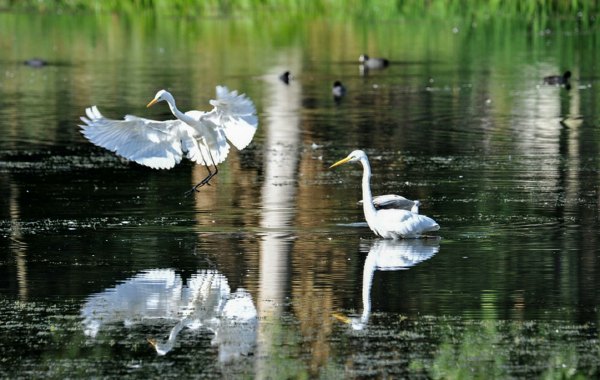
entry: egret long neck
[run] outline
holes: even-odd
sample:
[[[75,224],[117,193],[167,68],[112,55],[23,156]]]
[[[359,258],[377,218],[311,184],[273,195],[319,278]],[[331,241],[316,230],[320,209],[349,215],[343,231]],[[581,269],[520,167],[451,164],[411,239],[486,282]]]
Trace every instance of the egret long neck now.
[[[155,345],[155,349],[159,355],[165,355],[172,350],[175,344],[177,337],[179,333],[185,326],[187,322],[186,317],[177,323],[172,329],[170,333],[167,341],[163,343],[158,343]]]
[[[374,218],[376,214],[376,210],[372,202],[372,195],[370,187],[371,168],[367,157],[361,158],[361,163],[363,167],[362,189],[363,199],[363,208],[366,220],[369,225]]]
[[[175,100],[173,99],[174,100],[170,100],[167,102],[172,113],[172,114],[180,120],[184,122],[189,124],[193,124],[194,123],[194,119],[178,110],[176,106]]]

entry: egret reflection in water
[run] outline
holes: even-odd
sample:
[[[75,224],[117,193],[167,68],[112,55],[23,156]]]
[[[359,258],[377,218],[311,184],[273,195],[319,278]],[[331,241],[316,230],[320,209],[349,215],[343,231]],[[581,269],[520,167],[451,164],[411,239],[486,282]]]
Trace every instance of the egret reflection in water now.
[[[422,262],[431,258],[439,252],[439,244],[440,238],[427,238],[429,239],[411,240],[377,240],[371,246],[364,263],[363,273],[362,292],[363,310],[360,317],[349,318],[339,314],[333,315],[339,320],[350,325],[353,330],[362,330],[367,326],[371,310],[371,288],[375,271],[392,271],[405,270]],[[402,291],[398,289],[397,293],[400,298],[402,295]]]
[[[215,334],[211,344],[219,346],[219,361],[226,362],[253,351],[256,340],[257,313],[250,294],[244,288],[232,293],[225,277],[216,270],[200,270],[191,276],[185,285],[181,277],[172,269],[152,269],[143,272],[114,287],[89,297],[81,311],[85,335],[93,339],[105,325],[123,323],[124,327],[130,328],[136,325],[145,325],[172,320],[174,324],[166,340],[148,339],[159,355],[164,355],[173,349],[179,334],[184,328],[195,330],[204,327]]]

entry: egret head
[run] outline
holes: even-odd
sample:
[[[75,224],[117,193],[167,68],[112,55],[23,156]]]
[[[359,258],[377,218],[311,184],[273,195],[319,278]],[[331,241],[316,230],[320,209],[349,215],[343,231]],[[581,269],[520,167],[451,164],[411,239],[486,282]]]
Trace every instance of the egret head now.
[[[338,161],[329,167],[332,168],[350,162],[357,162],[367,158],[366,153],[361,150],[356,150],[352,152],[344,159]]]
[[[158,355],[163,356],[167,354],[172,348],[173,347],[165,344],[163,344],[159,343],[156,339],[151,338],[147,338],[148,343],[155,349]]]
[[[369,58],[368,55],[364,54],[363,54],[359,56],[359,62],[362,63],[366,62]]]
[[[163,89],[163,90],[158,91],[155,96],[154,99],[149,102],[146,107],[148,108],[161,101],[168,101],[166,102],[174,106],[174,99],[172,95],[167,91]]]
[[[333,313],[332,316],[339,321],[346,324],[350,325],[353,330],[359,330],[357,331],[363,330],[366,326],[366,322],[368,322],[368,316],[363,322],[363,318],[351,318],[339,313]]]

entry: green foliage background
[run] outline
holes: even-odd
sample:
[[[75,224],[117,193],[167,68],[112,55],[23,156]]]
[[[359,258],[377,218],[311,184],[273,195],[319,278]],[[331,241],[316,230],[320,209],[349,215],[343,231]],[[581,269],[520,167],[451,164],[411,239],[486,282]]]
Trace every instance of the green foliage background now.
[[[294,15],[304,15],[308,16],[323,15],[338,17],[393,17],[402,16],[411,17],[430,16],[449,17],[453,16],[494,17],[525,17],[530,18],[564,16],[575,14],[584,19],[594,18],[599,11],[599,2],[582,0],[540,0],[518,1],[486,0],[310,0],[94,0],[0,0],[0,8],[6,10],[68,11],[127,12],[153,11],[168,15],[200,16],[251,15],[274,11]]]

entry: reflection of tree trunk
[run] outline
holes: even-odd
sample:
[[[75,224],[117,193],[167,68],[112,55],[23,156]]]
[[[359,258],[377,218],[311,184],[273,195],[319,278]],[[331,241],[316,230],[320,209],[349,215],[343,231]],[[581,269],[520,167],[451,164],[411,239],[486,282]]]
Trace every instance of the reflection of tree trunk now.
[[[598,237],[596,228],[600,201],[597,194],[598,175],[596,171],[585,170],[590,161],[582,158],[597,157],[599,155],[596,135],[591,128],[581,128],[583,121],[580,117],[581,113],[581,94],[576,85],[569,92],[567,118],[563,121],[567,140],[564,144],[566,148],[562,158],[566,163],[560,177],[563,182],[565,206],[563,210],[562,220],[568,220],[573,214],[579,218],[576,223],[580,226],[575,234],[567,234],[567,240],[563,245],[562,256],[566,263],[561,268],[560,279],[563,279],[561,286],[562,299],[571,300],[576,296],[578,305],[582,305],[578,321],[587,321],[595,318],[594,310],[598,301],[595,290],[598,285],[595,280],[595,273],[598,267],[597,253],[598,249]],[[573,248],[580,254],[572,256]],[[577,268],[577,276],[573,272],[573,267]],[[575,296],[572,292],[573,288],[578,290]],[[581,204],[581,198],[585,199],[585,204]]]
[[[265,92],[270,95],[265,101],[265,127],[266,133],[264,159],[265,176],[262,191],[262,210],[261,227],[266,231],[260,244],[260,268],[258,306],[259,319],[256,378],[268,378],[272,376],[268,362],[272,348],[277,341],[277,334],[281,329],[277,328],[289,280],[289,256],[293,243],[287,231],[295,216],[296,204],[298,161],[300,142],[299,123],[299,111],[301,103],[301,86],[295,81],[289,86],[279,81],[278,75],[286,69],[277,67],[267,75]],[[299,58],[299,54],[293,56]]]
[[[20,209],[18,201],[19,188],[11,180],[10,182],[9,210],[11,223],[10,250],[13,254],[15,256],[19,297],[22,302],[28,300],[27,269],[27,263],[26,259],[27,253],[27,244],[22,240],[20,213]]]

